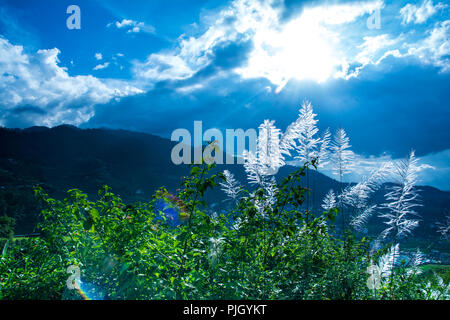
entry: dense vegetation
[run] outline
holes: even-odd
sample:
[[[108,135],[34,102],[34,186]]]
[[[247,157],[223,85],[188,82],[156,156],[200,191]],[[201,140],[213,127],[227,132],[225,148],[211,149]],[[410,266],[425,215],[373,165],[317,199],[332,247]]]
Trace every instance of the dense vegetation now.
[[[390,244],[376,251],[371,251],[370,239],[357,237],[354,230],[347,228],[343,234],[336,234],[334,220],[339,211],[334,207],[318,217],[300,209],[308,192],[299,182],[305,177],[306,166],[291,174],[274,188],[257,188],[254,193],[239,187],[228,215],[207,215],[202,197],[207,189],[233,182],[232,177],[212,173],[213,165],[204,164],[192,167],[190,176],[185,178],[177,195],[172,195],[164,189],[159,190],[150,202],[127,205],[106,186],[100,190],[98,201],[90,201],[80,190],[70,190],[64,202],[52,199],[40,188],[36,188],[36,194],[43,202],[43,221],[40,226],[41,237],[20,240],[19,244],[9,240],[4,244],[0,265],[0,297],[4,299],[72,299],[81,298],[126,299],[369,299],[448,299],[447,287],[439,277],[422,277],[414,264],[399,261],[391,264]],[[73,282],[80,290],[67,290],[67,282],[70,274],[65,271],[72,265],[79,266],[81,279]],[[373,263],[382,263],[378,286],[367,285]]]
[[[448,266],[426,265],[429,261],[418,248],[412,255],[410,241],[407,255],[403,248],[406,239],[416,232],[422,220],[419,210],[424,206],[417,187],[418,159],[412,150],[405,160],[386,162],[356,183],[343,183],[343,176],[353,170],[355,163],[347,135],[342,127],[337,130],[332,140],[328,128],[319,138],[311,103],[304,102],[298,117],[282,134],[269,119],[260,124],[256,150],[244,150],[244,171],[250,186],[243,186],[229,170],[219,171],[213,163],[217,152],[203,153],[204,163],[191,167],[189,175],[183,178],[181,187],[173,192],[161,186],[153,195],[150,201],[126,202],[105,185],[99,190],[97,200],[77,189],[69,190],[63,201],[53,198],[37,183],[33,189],[38,203],[30,206],[41,211],[34,237],[13,237],[15,220],[10,214],[18,216],[26,211],[20,198],[12,193],[0,200],[8,204],[1,219],[0,298],[7,299],[327,299],[449,299]],[[317,170],[328,165],[339,180],[323,197],[322,204],[318,205],[314,186],[321,184]],[[449,220],[436,223],[435,236],[448,245]],[[294,157],[300,165],[299,169],[281,176],[275,174],[286,165],[286,157]],[[224,204],[218,204],[220,197],[214,194],[214,202],[207,202],[207,190],[217,192],[218,186],[228,198]],[[116,154],[113,172],[123,172],[126,167]],[[83,159],[85,150],[79,140],[80,153],[67,150],[68,154]],[[31,141],[27,149],[18,149],[18,153],[29,153],[33,145]],[[30,159],[28,169],[43,159]],[[380,223],[370,226],[369,221],[376,217]],[[7,170],[2,173],[12,179],[13,171]],[[43,177],[54,174],[47,168]],[[144,165],[141,158],[131,163]],[[13,167],[15,159],[6,159]],[[383,192],[381,199],[376,197],[377,192]],[[5,188],[4,192],[11,192],[12,188]],[[29,176],[38,177],[38,171]],[[104,158],[104,151],[97,155]]]
[[[39,218],[40,207],[33,193],[33,185],[40,184],[53,199],[64,200],[67,190],[76,188],[82,190],[91,199],[96,199],[97,191],[104,185],[108,185],[127,203],[146,201],[163,185],[171,194],[176,192],[181,177],[190,173],[187,165],[174,165],[170,160],[171,150],[175,143],[169,140],[147,134],[118,130],[94,129],[80,129],[69,126],[60,126],[55,128],[0,129],[0,216],[4,215],[15,219],[14,231],[16,235],[33,233]],[[449,251],[450,247],[443,248],[446,244],[440,240],[435,227],[437,222],[445,219],[445,210],[450,207],[450,193],[430,187],[420,186],[420,193],[423,206],[416,209],[423,219],[415,231],[414,238],[410,237],[408,241],[421,241],[412,245],[413,249],[420,246],[423,251],[433,242],[432,250]],[[310,170],[309,174],[313,187],[313,196],[310,202],[310,210],[320,215],[322,199],[330,189],[337,191],[347,186],[315,170]],[[204,194],[210,209],[219,212],[228,211],[226,196],[217,187]],[[230,170],[240,182],[247,179],[243,166],[234,165],[217,165],[216,171]],[[368,225],[368,233],[374,237],[383,229],[383,221],[374,215]],[[279,181],[297,168],[287,165],[279,169],[275,177]],[[375,203],[382,203],[386,184],[373,194]],[[307,186],[307,179],[303,179],[302,186]]]

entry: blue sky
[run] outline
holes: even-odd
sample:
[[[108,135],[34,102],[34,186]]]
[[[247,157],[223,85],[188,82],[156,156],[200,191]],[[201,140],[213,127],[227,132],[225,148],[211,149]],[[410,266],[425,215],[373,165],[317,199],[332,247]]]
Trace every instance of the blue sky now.
[[[422,183],[450,191],[450,24],[449,5],[442,1],[342,1],[244,0],[226,1],[190,0],[66,1],[0,0],[0,124],[7,127],[50,126],[67,123],[83,127],[108,127],[142,131],[168,137],[175,128],[193,129],[193,120],[203,120],[203,128],[255,128],[265,119],[273,119],[281,130],[297,118],[299,105],[305,98],[311,101],[318,116],[320,129],[344,127],[351,138],[351,143],[363,169],[347,179],[355,179],[384,160],[402,158],[413,147],[424,164],[420,176]],[[70,30],[66,27],[67,7],[74,4],[81,8],[81,30]],[[366,22],[379,12],[379,27]]]

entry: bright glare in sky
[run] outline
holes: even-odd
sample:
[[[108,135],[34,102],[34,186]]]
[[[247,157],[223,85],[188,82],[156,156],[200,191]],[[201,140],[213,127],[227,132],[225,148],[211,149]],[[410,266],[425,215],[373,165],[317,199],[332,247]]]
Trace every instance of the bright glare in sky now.
[[[310,79],[319,82],[323,82],[332,76],[334,71],[340,65],[342,60],[336,57],[336,51],[334,47],[337,37],[318,22],[311,19],[306,15],[302,15],[288,23],[281,28],[262,28],[256,31],[254,38],[254,48],[249,58],[248,65],[236,71],[243,76],[248,78],[261,76],[265,77],[278,86],[277,91],[279,92],[290,79]]]
[[[322,82],[328,79],[331,75],[336,62],[333,56],[332,44],[326,30],[322,27],[316,24],[312,23],[307,24],[307,22],[300,19],[289,23],[280,36],[280,51],[274,63],[278,64],[283,71],[285,78],[312,79]]]

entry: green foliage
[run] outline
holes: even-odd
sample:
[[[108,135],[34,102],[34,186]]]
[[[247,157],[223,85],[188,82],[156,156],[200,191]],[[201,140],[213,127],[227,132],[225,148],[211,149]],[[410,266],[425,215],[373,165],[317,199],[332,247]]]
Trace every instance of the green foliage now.
[[[14,218],[3,215],[4,216],[0,216],[0,238],[12,238],[14,234],[14,230],[15,220]]]
[[[0,188],[0,217],[5,215],[15,220],[15,228],[14,230],[16,234],[28,233],[32,232],[37,223],[37,218],[39,214],[39,205],[33,193],[31,184],[22,188],[17,187],[5,182],[6,188]],[[15,183],[22,183],[19,179],[10,178]],[[4,179],[0,172],[0,179]],[[0,220],[0,230],[2,227],[2,223]],[[8,180],[6,179],[2,181]]]
[[[339,214],[336,208],[317,217],[301,210],[307,191],[300,183],[305,174],[306,166],[290,174],[278,186],[278,191],[272,199],[263,188],[254,191],[242,190],[242,196],[234,208],[225,214],[215,215],[209,214],[203,197],[206,191],[218,185],[224,178],[223,174],[214,172],[214,165],[204,164],[192,167],[189,177],[185,178],[177,195],[171,195],[162,187],[148,203],[126,204],[106,186],[99,190],[97,201],[91,201],[78,189],[69,190],[64,201],[53,200],[39,186],[34,191],[43,204],[39,238],[25,239],[19,243],[5,242],[0,264],[0,299],[81,299],[81,294],[67,288],[66,283],[70,275],[66,270],[71,265],[80,266],[82,282],[94,288],[99,296],[108,299],[374,299],[410,299],[441,298],[446,296],[436,294],[436,290],[442,290],[442,285],[425,281],[423,277],[407,274],[406,268],[396,271],[394,281],[385,282],[380,290],[375,293],[367,288],[368,271],[371,258],[368,238],[359,239],[349,230],[342,239],[335,236],[334,219]],[[161,201],[169,204],[185,222],[172,226],[165,211],[158,205]],[[271,205],[261,205],[270,200]]]
[[[449,283],[450,281],[450,266],[448,265],[439,265],[427,264],[429,265],[424,265],[419,268],[423,271],[423,273],[422,277],[424,277],[428,280],[432,282],[435,277],[435,275],[439,275],[443,279],[445,283]]]

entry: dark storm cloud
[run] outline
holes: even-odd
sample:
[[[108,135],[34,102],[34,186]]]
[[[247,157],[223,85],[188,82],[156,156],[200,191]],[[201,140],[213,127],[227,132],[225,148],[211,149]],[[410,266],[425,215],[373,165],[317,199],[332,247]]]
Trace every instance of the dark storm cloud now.
[[[41,117],[45,117],[48,113],[42,108],[34,106],[20,106],[3,112],[1,116],[5,119],[5,127],[17,127],[22,128],[34,125],[32,119],[37,116]]]

